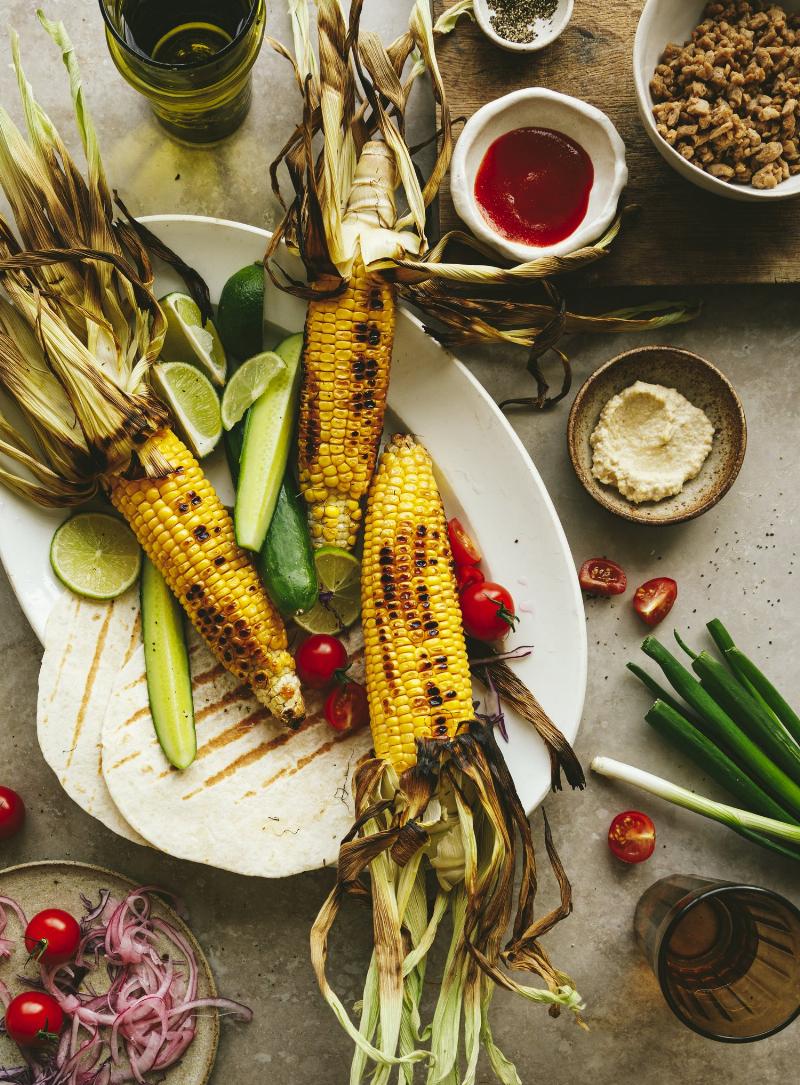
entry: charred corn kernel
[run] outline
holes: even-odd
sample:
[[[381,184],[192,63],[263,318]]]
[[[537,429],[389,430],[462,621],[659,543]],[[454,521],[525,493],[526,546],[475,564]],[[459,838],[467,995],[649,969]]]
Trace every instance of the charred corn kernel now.
[[[336,545],[350,550],[355,546],[361,520],[361,500],[366,496],[374,469],[382,433],[395,324],[395,289],[380,278],[369,275],[359,257],[346,290],[338,296],[310,302],[307,312],[299,416],[299,465],[300,487],[309,506],[311,533],[315,546]]]
[[[116,475],[109,483],[111,501],[131,525],[142,547],[160,571],[221,664],[252,687],[258,700],[277,718],[289,724],[299,724],[306,714],[282,619],[268,597],[248,554],[236,545],[233,522],[192,454],[172,431],[164,431],[151,439],[175,470],[163,479],[130,480]]]
[[[362,617],[364,630],[366,682],[375,752],[401,772],[416,762],[416,739],[452,738],[462,722],[473,719],[472,685],[444,512],[428,452],[410,436],[394,436],[381,458],[368,500],[362,567]]]

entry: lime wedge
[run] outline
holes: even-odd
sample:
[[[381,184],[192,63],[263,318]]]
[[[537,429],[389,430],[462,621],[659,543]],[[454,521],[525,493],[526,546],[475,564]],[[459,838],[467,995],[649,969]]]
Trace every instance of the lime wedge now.
[[[319,600],[310,610],[295,616],[295,622],[302,628],[312,633],[334,634],[351,625],[357,620],[361,613],[360,592],[361,564],[351,553],[337,547],[325,546],[315,551],[315,563],[319,584]]]
[[[135,536],[122,520],[107,514],[90,512],[76,515],[61,525],[56,531],[51,542],[50,555],[51,565],[56,576],[72,591],[82,596],[97,599],[110,599],[119,596],[135,582],[139,574],[141,562],[141,551]]]
[[[164,360],[185,362],[196,366],[216,384],[221,386],[224,382],[227,368],[225,352],[214,324],[209,320],[203,327],[200,310],[192,298],[179,292],[172,292],[159,299],[167,320],[167,329],[161,353]]]
[[[159,363],[151,369],[151,378],[156,391],[171,410],[185,440],[198,458],[202,458],[210,453],[220,440],[222,433],[221,411],[217,394],[207,377],[192,365],[181,362]]]
[[[225,430],[229,430],[242,419],[247,410],[264,393],[274,377],[287,369],[285,362],[274,352],[264,352],[253,357],[242,364],[230,378],[223,393],[221,409],[222,423]]]

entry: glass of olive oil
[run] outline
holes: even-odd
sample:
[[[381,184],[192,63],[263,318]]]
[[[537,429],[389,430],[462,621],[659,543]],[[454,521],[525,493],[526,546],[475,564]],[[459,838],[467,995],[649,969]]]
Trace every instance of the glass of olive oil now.
[[[106,25],[106,37],[111,56],[124,79],[148,99],[158,120],[176,139],[193,144],[211,144],[231,134],[242,123],[251,103],[251,70],[262,44],[265,25],[265,0],[98,0]]]
[[[644,893],[637,906],[634,924],[637,940],[656,976],[669,1006],[681,1022],[707,1038],[730,1042],[747,1042],[765,1038],[785,1027],[800,1014],[800,911],[790,902],[775,892],[759,887],[674,874],[655,883]]]

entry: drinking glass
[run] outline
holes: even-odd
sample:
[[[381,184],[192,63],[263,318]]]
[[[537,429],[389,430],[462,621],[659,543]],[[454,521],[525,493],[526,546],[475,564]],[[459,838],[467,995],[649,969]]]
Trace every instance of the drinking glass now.
[[[707,1038],[729,1042],[748,1042],[768,1037],[788,1025],[800,1012],[800,911],[783,897],[765,888],[688,876],[675,875],[659,880],[645,892],[637,905],[634,922],[637,941],[655,974],[670,1008],[683,1023]]]
[[[148,99],[156,117],[171,135],[184,142],[201,145],[215,142],[231,134],[244,120],[251,104],[251,69],[259,53],[265,30],[265,0],[98,0],[106,25],[106,39],[113,61],[126,81]]]

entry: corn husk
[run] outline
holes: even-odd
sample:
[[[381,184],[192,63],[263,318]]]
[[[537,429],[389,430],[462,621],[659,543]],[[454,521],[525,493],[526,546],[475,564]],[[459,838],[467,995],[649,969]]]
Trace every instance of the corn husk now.
[[[16,419],[0,416],[0,480],[17,492],[46,506],[79,504],[96,491],[105,476],[128,469],[135,449],[142,470],[160,476],[170,467],[148,444],[148,438],[166,424],[168,414],[147,386],[147,371],[159,355],[165,330],[164,316],[151,292],[152,272],[147,252],[129,224],[114,222],[112,202],[73,50],[63,25],[40,17],[43,26],[62,53],[85,158],[85,179],[47,114],[36,101],[22,67],[17,36],[12,32],[12,53],[25,123],[23,132],[0,107],[0,183],[11,208],[17,233],[0,217],[0,281],[6,297],[0,305],[0,386],[14,404]]]
[[[397,187],[397,203],[405,206],[397,222],[366,253],[367,268],[396,282],[401,296],[424,313],[427,330],[446,345],[491,340],[529,349],[529,369],[537,382],[537,394],[513,402],[538,406],[551,405],[565,396],[572,381],[567,357],[557,352],[565,373],[560,393],[551,397],[537,361],[567,332],[650,331],[694,318],[699,307],[680,301],[658,302],[600,315],[573,314],[562,302],[554,281],[606,257],[621,228],[622,212],[599,240],[564,257],[546,257],[514,266],[499,265],[496,253],[462,231],[452,231],[431,246],[426,233],[426,213],[448,170],[454,144],[453,124],[436,55],[436,42],[454,30],[462,15],[473,16],[472,0],[458,0],[433,23],[427,0],[414,3],[407,32],[386,47],[375,33],[359,31],[362,0],[353,0],[347,26],[338,0],[321,0],[318,6],[319,65],[313,55],[308,3],[292,0],[290,6],[297,57],[275,41],[274,46],[291,61],[304,99],[303,119],[270,167],[273,191],[285,210],[266,258],[266,266],[275,283],[305,298],[335,293],[346,283],[352,267],[357,240],[344,229],[346,201],[361,149],[371,140],[381,139],[393,164]],[[405,138],[405,116],[412,90],[422,74],[427,74],[441,120],[437,153],[428,177],[422,177]],[[293,280],[282,271],[275,257],[282,240],[302,255],[309,283]],[[280,185],[281,166],[287,168],[294,197],[286,201]],[[315,137],[323,136],[321,151]]]

